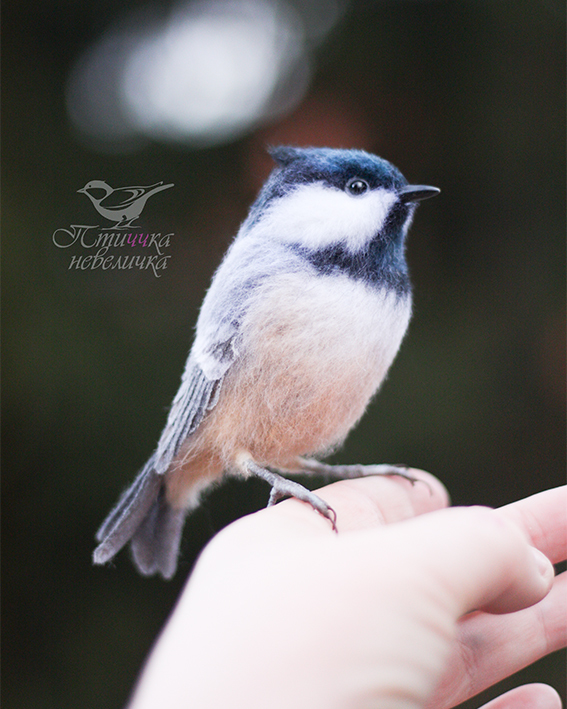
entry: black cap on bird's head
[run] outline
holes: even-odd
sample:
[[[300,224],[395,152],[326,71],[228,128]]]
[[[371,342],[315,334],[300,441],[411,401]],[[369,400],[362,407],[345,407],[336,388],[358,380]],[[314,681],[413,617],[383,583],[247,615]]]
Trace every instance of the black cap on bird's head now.
[[[395,189],[408,184],[401,173],[387,161],[360,150],[346,150],[323,148],[300,148],[289,146],[280,146],[269,150],[280,169],[280,173],[289,183],[304,184],[311,182],[322,182],[332,187],[343,189],[349,180],[357,176],[368,183],[370,189],[381,187],[388,189]]]
[[[270,154],[280,168],[279,173],[287,185],[321,181],[336,188],[348,190],[353,196],[361,195],[369,189],[381,188],[396,191],[401,202],[407,203],[420,201],[439,194],[439,188],[423,185],[408,185],[407,181],[398,169],[388,161],[361,150],[355,150],[285,146],[277,146],[269,149]]]

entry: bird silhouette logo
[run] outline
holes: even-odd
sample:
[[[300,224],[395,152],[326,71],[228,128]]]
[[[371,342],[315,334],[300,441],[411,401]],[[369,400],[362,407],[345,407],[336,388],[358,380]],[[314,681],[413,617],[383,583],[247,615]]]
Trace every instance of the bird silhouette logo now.
[[[115,222],[114,228],[121,229],[136,226],[132,224],[141,214],[149,198],[159,192],[173,187],[174,183],[166,184],[161,182],[148,186],[138,186],[122,187],[113,189],[105,181],[92,180],[76,192],[85,194],[91,201],[99,214],[110,221]]]

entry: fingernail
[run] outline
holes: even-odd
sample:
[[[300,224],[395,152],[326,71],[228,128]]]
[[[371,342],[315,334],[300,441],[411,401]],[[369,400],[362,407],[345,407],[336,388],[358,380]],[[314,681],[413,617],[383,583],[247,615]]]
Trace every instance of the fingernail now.
[[[554,570],[553,566],[549,560],[541,551],[534,547],[530,547],[533,556],[536,563],[537,568],[541,576],[547,579],[554,577]]]

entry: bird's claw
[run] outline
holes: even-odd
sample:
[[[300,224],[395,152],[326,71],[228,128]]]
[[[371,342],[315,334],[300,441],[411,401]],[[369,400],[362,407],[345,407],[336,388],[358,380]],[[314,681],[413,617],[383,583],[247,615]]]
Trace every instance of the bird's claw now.
[[[294,481],[290,480],[275,472],[262,467],[256,464],[252,461],[247,461],[243,464],[247,472],[266,481],[272,486],[268,503],[268,507],[274,505],[281,499],[288,496],[307,503],[324,517],[330,521],[333,531],[337,532],[336,520],[337,516],[335,510],[328,505],[325,501],[302,485]]]

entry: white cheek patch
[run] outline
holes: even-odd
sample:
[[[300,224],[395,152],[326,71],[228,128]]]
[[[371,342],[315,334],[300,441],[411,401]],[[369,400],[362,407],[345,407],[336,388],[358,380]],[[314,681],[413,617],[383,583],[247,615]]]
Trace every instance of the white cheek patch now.
[[[263,238],[272,238],[281,242],[299,244],[309,249],[317,250],[339,243],[343,244],[347,250],[353,253],[364,247],[383,227],[390,209],[397,199],[395,194],[385,189],[376,189],[360,196],[352,196],[343,191],[327,186],[322,183],[314,183],[297,187],[289,194],[275,201],[271,204],[252,230],[261,230]]]

